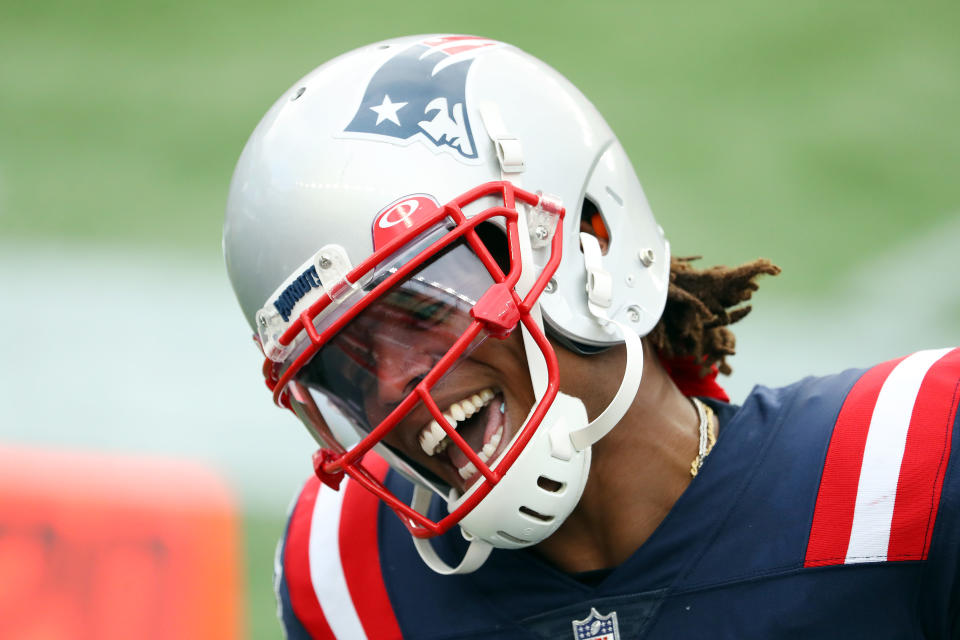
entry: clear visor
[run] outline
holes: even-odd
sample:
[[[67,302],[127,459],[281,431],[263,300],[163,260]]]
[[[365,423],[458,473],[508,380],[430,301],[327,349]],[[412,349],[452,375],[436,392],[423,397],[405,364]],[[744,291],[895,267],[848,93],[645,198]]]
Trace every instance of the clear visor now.
[[[288,387],[291,406],[317,439],[334,451],[345,452],[399,409],[404,415],[416,411],[424,423],[432,418],[421,403],[407,400],[414,390],[463,337],[474,321],[469,313],[478,300],[495,283],[493,277],[466,242],[460,239],[430,259],[407,278],[384,292],[327,342],[295,376]],[[439,228],[426,234],[376,269],[363,290],[364,295],[448,230]],[[448,374],[488,336],[481,330],[476,336],[458,347],[451,364],[444,375]],[[384,439],[389,444],[393,438],[388,434]]]
[[[292,408],[323,447],[313,458],[318,477],[336,488],[345,474],[388,504],[417,538],[442,534],[478,505],[508,472],[541,423],[558,390],[557,358],[531,310],[560,263],[562,205],[556,199],[524,191],[506,182],[490,182],[466,192],[435,213],[447,216],[423,231],[399,249],[389,242],[349,272],[349,278],[329,288],[286,331],[290,340],[283,364],[265,360],[264,373],[277,401]],[[447,498],[451,513],[435,521],[388,490],[362,458],[373,447],[395,469]],[[537,230],[535,250],[551,245],[544,266],[534,268],[522,299],[515,287],[521,276],[520,215]],[[542,395],[534,392],[525,354],[533,342],[543,355],[548,383]],[[463,207],[482,208],[467,218]],[[525,333],[511,333],[522,323]],[[530,209],[517,210],[518,201]],[[498,339],[485,343],[488,334]]]

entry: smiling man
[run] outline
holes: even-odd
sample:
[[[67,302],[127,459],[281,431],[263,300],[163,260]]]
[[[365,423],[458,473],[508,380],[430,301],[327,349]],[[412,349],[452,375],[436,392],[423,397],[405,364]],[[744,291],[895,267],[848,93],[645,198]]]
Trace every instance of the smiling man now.
[[[227,264],[236,295],[266,357],[263,371],[276,402],[294,412],[318,440],[314,474],[298,498],[278,554],[277,590],[283,624],[290,638],[613,638],[954,637],[958,630],[958,475],[955,448],[960,350],[925,351],[863,371],[852,371],[775,390],[759,387],[735,407],[714,380],[734,348],[728,325],[746,314],[757,276],[779,272],[764,259],[736,268],[694,269],[689,260],[673,258],[624,151],[595,108],[554,69],[506,44],[472,36],[419,36],[373,44],[330,61],[295,84],[267,113],[243,151],[231,187],[223,238]]]

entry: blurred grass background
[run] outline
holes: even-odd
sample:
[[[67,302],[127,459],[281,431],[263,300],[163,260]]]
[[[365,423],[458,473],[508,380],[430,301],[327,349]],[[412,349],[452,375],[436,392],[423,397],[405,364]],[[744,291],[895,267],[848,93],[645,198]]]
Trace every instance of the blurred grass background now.
[[[765,285],[761,301],[786,300],[796,309],[832,293],[843,276],[896,252],[911,239],[941,228],[960,214],[960,4],[953,2],[686,2],[518,2],[448,3],[372,0],[358,5],[328,2],[157,2],[4,0],[0,7],[0,247],[81,246],[104,252],[147,252],[203,267],[219,263],[223,205],[234,163],[253,126],[281,92],[319,63],[353,47],[399,34],[439,32],[476,33],[515,43],[561,70],[603,111],[630,153],[654,210],[679,255],[703,254],[708,262],[735,263],[766,255],[785,268],[783,276]],[[248,506],[245,513],[251,638],[279,637],[271,591],[272,547],[282,528],[284,503],[274,507]],[[249,353],[249,377],[260,376],[241,314],[230,309],[234,322],[218,328]],[[930,276],[931,296],[945,289],[960,315],[954,271]],[[275,411],[279,428],[297,429],[288,417]],[[263,428],[263,457],[269,457],[270,431]],[[216,379],[216,362],[205,363]]]

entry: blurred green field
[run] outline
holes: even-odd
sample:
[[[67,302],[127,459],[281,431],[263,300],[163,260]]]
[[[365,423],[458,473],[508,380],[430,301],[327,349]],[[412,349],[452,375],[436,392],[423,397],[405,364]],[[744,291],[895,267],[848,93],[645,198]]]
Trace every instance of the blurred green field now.
[[[515,2],[453,3],[370,1],[354,7],[346,3],[168,2],[31,2],[7,0],[0,10],[0,246],[59,243],[168,249],[218,261],[224,200],[235,160],[258,119],[281,92],[319,63],[347,49],[393,35],[444,31],[481,34],[513,42],[551,63],[583,89],[607,117],[631,155],[655,212],[679,255],[702,254],[710,261],[731,263],[765,255],[786,269],[767,295],[803,299],[824,291],[839,275],[960,213],[960,4],[948,1],[903,3],[829,2],[771,3],[749,0],[720,3]],[[282,504],[274,511],[245,515],[251,638],[278,637],[271,584],[273,546],[282,529]]]
[[[245,138],[277,95],[319,62],[348,48],[394,34],[443,30],[480,33],[516,42],[552,63],[586,91],[608,117],[632,156],[655,210],[679,253],[699,253],[726,263],[764,253],[788,268],[778,288],[805,291],[869,253],[881,252],[904,234],[957,211],[960,191],[955,175],[960,157],[960,40],[956,37],[960,7],[956,2],[770,4],[749,0],[727,3],[483,3],[367,2],[357,11],[336,3],[173,3],[69,2],[7,2],[0,25],[0,213],[5,236],[173,245],[207,253],[217,249],[226,184]]]
[[[278,514],[259,511],[248,511],[243,518],[247,568],[246,578],[249,603],[248,630],[250,639],[263,639],[281,637],[281,631],[277,620],[272,578],[274,562],[274,550],[285,526],[285,518]]]

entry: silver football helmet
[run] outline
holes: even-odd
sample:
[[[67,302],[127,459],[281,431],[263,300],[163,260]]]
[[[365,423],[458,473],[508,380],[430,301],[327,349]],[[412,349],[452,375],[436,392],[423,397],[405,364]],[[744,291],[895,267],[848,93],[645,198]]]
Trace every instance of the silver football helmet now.
[[[277,402],[294,410],[322,446],[314,460],[318,476],[333,487],[345,473],[387,502],[408,526],[426,563],[443,573],[473,571],[493,547],[519,548],[549,537],[576,506],[587,479],[591,445],[619,421],[635,394],[643,367],[639,337],[653,329],[663,311],[669,278],[670,252],[622,146],[592,104],[557,71],[509,44],[472,36],[433,35],[399,38],[360,48],[320,66],[286,91],[258,124],[242,153],[231,184],[224,230],[224,251],[232,286],[265,354],[264,374]],[[557,359],[547,335],[583,353],[625,342],[628,365],[619,391],[608,409],[590,423],[582,401],[559,390]],[[413,505],[399,500],[365,468],[362,457],[373,448],[415,484]],[[461,564],[452,568],[437,557],[427,539],[456,525],[473,544]],[[524,383],[491,373],[507,361],[523,363]],[[603,230],[605,246],[580,229],[583,211]],[[445,500],[447,515],[432,520],[426,510],[433,494]]]

